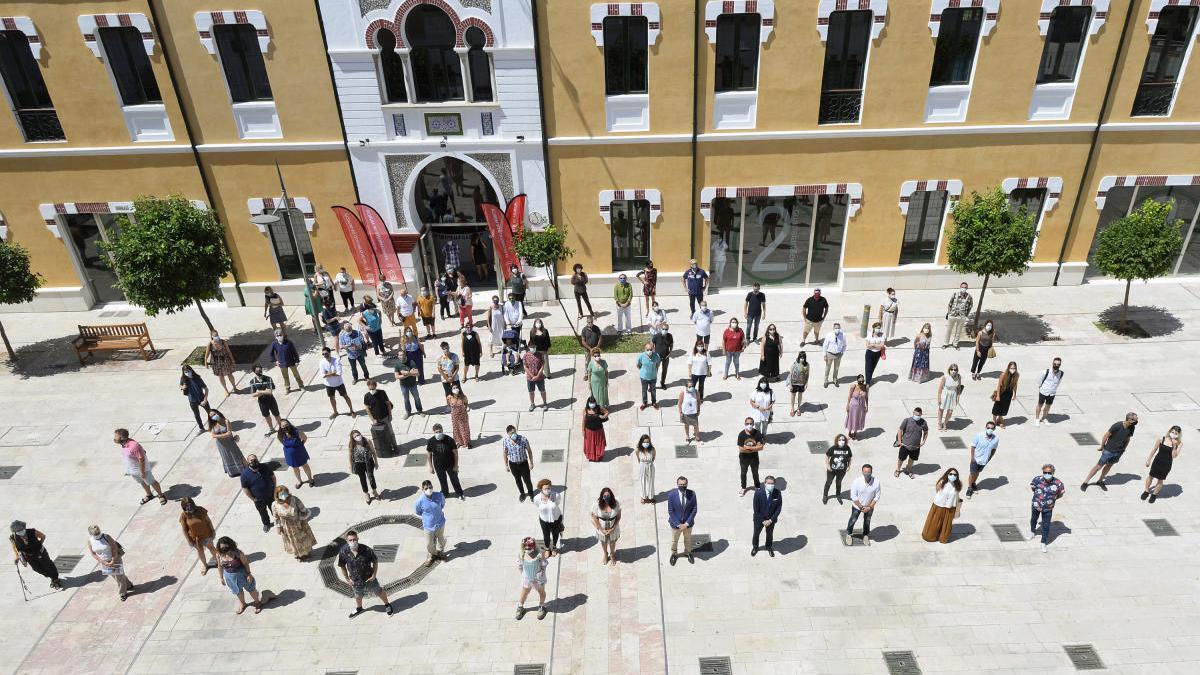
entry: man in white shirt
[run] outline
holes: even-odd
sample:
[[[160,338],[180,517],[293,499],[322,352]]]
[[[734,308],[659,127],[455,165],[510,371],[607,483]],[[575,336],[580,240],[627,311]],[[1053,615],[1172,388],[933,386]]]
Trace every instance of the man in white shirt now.
[[[340,395],[346,403],[351,417],[357,417],[346,390],[343,377],[343,368],[339,358],[333,354],[329,347],[325,347],[322,351],[323,357],[319,366],[319,374],[325,386],[327,395],[332,409],[331,419],[336,418],[338,414],[336,396]]]
[[[852,508],[845,535],[848,542],[852,539],[854,525],[861,514],[863,517],[863,543],[870,546],[869,534],[871,518],[881,494],[881,483],[873,475],[873,467],[869,464],[863,464],[861,476],[855,479],[850,490],[850,495],[852,502]]]
[[[706,301],[701,301],[699,309],[692,315],[692,321],[694,322],[696,335],[696,342],[701,343],[708,347],[711,335],[711,327],[714,317],[713,311],[709,309]]]
[[[341,297],[345,311],[350,311],[354,303],[353,294],[355,286],[354,280],[345,267],[341,267],[339,272],[334,278],[335,285]]]
[[[840,361],[847,347],[845,336],[839,323],[835,323],[833,332],[827,335],[823,342],[823,346],[825,366],[824,385],[826,389],[832,381],[835,387],[841,387],[837,380]]]
[[[1044,371],[1039,381],[1038,394],[1038,400],[1035,410],[1035,426],[1039,426],[1045,420],[1049,413],[1058,389],[1065,374],[1061,368],[1062,362],[1060,357],[1055,357],[1052,362],[1052,366]]]
[[[411,328],[416,335],[417,329],[415,310],[415,298],[409,294],[406,286],[402,286],[396,299],[396,304],[397,310],[401,318],[402,325]]]
[[[662,326],[666,321],[666,317],[664,313],[656,301],[646,316],[646,321],[648,328],[648,332],[651,337],[663,332]]]
[[[507,301],[504,305],[502,309],[503,320],[506,327],[512,327],[519,335],[522,329],[523,311],[522,303],[518,302],[514,293],[509,292]]]

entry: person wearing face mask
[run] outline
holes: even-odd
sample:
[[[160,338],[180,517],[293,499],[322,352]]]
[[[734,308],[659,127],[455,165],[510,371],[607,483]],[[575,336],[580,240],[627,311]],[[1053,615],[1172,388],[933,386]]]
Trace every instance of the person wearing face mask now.
[[[234,376],[235,360],[227,342],[214,330],[211,334],[211,338],[205,349],[203,362],[219,380],[227,396],[238,392]]]
[[[293,556],[299,561],[306,560],[317,542],[308,521],[310,513],[301,500],[290,492],[286,486],[277,486],[274,491],[275,499],[271,507],[279,534],[280,534],[285,552]]]
[[[88,529],[89,536],[88,545],[88,550],[91,556],[100,567],[100,571],[104,576],[112,578],[117,584],[119,597],[123,601],[136,590],[135,585],[126,576],[123,558],[125,551],[122,545],[110,535],[103,533],[97,525],[91,525]]]
[[[352,418],[356,417],[356,413],[346,391],[343,375],[343,367],[338,356],[335,356],[329,348],[325,347],[322,351],[322,357],[319,367],[319,375],[323,382],[331,408],[330,420],[338,416],[337,402],[336,398],[339,394],[347,405],[348,413]]]
[[[436,366],[443,389],[446,396],[450,395],[452,387],[455,383],[460,383],[460,376],[461,372],[459,356],[451,351],[448,343],[443,341],[439,346],[441,354],[436,361]]]
[[[935,482],[935,495],[922,530],[922,539],[927,542],[937,541],[943,544],[947,544],[950,538],[954,519],[961,514],[961,507],[962,503],[960,497],[962,486],[957,469],[951,467]]]
[[[422,374],[416,363],[403,351],[400,356],[396,361],[394,367],[397,381],[400,387],[404,403],[405,411],[404,419],[410,418],[414,411],[412,407],[415,403],[415,414],[424,414],[418,388],[418,378]]]
[[[693,314],[691,318],[695,326],[696,344],[702,344],[707,348],[710,343],[712,324],[714,317],[712,310],[708,308],[708,302],[702,301],[699,308]]]
[[[374,551],[368,546],[359,542],[359,534],[354,530],[348,530],[344,536],[346,542],[338,552],[337,564],[347,582],[351,586],[357,608],[348,616],[352,619],[364,611],[362,604],[363,597],[369,593],[378,597],[385,607],[385,613],[389,616],[393,615],[394,610],[385,592],[377,579],[378,567],[378,559]]]
[[[724,332],[722,338],[722,345],[724,353],[724,374],[723,379],[727,380],[729,376],[729,369],[731,362],[734,366],[734,376],[740,381],[740,359],[746,343],[746,335],[739,325],[737,318],[730,320],[728,328]]]
[[[238,444],[238,437],[233,433],[231,425],[225,416],[220,411],[213,409],[210,414],[209,432],[216,445],[223,469],[227,476],[232,478],[240,476],[245,467],[245,460]]]
[[[392,426],[392,411],[394,406],[385,390],[380,389],[374,379],[367,382],[368,390],[364,395],[363,401],[371,423],[371,435],[380,452],[387,456],[394,456],[398,453],[394,430]]]
[[[946,348],[953,344],[956,349],[960,348],[959,342],[963,335],[965,324],[973,306],[973,299],[968,290],[967,282],[962,282],[958,290],[953,294],[948,303],[945,318],[947,322],[945,337],[942,348]]]
[[[938,430],[946,430],[952,419],[964,387],[957,364],[951,364],[939,380],[936,395],[938,403]]]
[[[383,319],[381,311],[375,305],[362,309],[360,321],[366,333],[374,355],[386,357],[387,353],[383,332]],[[363,299],[369,299],[369,295]]]
[[[192,498],[185,497],[180,500],[181,510],[179,521],[185,539],[190,547],[196,551],[201,567],[201,575],[206,575],[209,568],[217,566],[218,552],[214,544],[215,538],[215,528],[206,509],[196,504]],[[209,564],[205,556],[206,548],[213,557],[213,564]]]
[[[749,401],[751,410],[748,415],[761,435],[765,436],[773,414],[773,407],[775,400],[774,394],[769,385],[767,378],[763,377],[759,379],[756,389],[751,395]]]
[[[375,477],[375,471],[379,465],[379,456],[376,448],[360,431],[354,430],[350,432],[347,448],[349,467],[350,472],[358,477],[365,501],[368,505],[375,499],[379,498]]]
[[[610,488],[604,487],[601,491],[596,504],[591,511],[590,515],[602,550],[603,557],[602,564],[617,563],[616,544],[620,536],[619,524],[621,519],[621,511],[619,503]]]
[[[268,532],[272,526],[269,514],[275,491],[276,479],[272,470],[261,462],[255,454],[247,456],[247,465],[242,471],[240,477],[240,485],[245,496],[253,502],[262,522],[264,532]]]
[[[396,309],[399,316],[401,325],[416,332],[417,328],[416,315],[417,311],[416,304],[416,299],[410,294],[406,285],[400,286],[399,291],[396,296]]]
[[[763,434],[756,427],[753,418],[747,417],[744,421],[744,428],[739,433],[736,440],[738,451],[741,490],[738,496],[744,496],[749,490],[746,479],[748,469],[750,470],[754,489],[758,489],[761,485],[758,471],[760,462],[759,453],[764,449],[765,445]]]
[[[590,352],[590,357],[584,367],[584,381],[588,382],[591,395],[601,407],[607,408],[609,404],[608,387],[608,363],[603,358],[601,350],[597,348]]]
[[[839,323],[833,323],[833,333],[827,335],[822,344],[825,368],[824,373],[824,387],[826,388],[832,383],[836,387],[840,387],[838,380],[838,372],[841,359],[847,348],[846,338]]]
[[[638,464],[638,478],[642,504],[653,504],[655,499],[654,483],[656,451],[649,434],[643,434],[639,439],[636,446],[636,457]]]
[[[451,419],[453,436],[459,447],[470,449],[472,436],[469,421],[469,401],[457,382],[452,388],[451,393],[446,399]]]
[[[1100,470],[1100,477],[1097,484],[1102,490],[1107,491],[1105,479],[1112,468],[1120,459],[1127,448],[1138,422],[1138,417],[1136,413],[1128,412],[1123,422],[1114,423],[1102,438],[1098,449],[1101,453],[1098,462],[1092,467],[1081,485],[1081,491],[1086,491],[1093,476]]]
[[[422,528],[426,536],[426,548],[428,557],[424,564],[425,568],[432,567],[435,560],[447,561],[448,557],[444,552],[446,544],[445,530],[446,520],[444,513],[446,499],[443,493],[434,491],[430,480],[423,480],[421,487],[421,494],[415,505],[415,514],[422,518]]]
[[[992,411],[993,420],[1001,429],[1005,428],[1004,418],[1008,413],[1019,382],[1019,374],[1017,365],[1015,361],[1010,361],[997,381],[997,385],[991,396],[993,402]]]
[[[1181,433],[1181,427],[1175,425],[1170,428],[1167,435],[1156,440],[1146,461],[1146,466],[1149,470],[1144,482],[1144,490],[1141,496],[1142,501],[1148,499],[1151,504],[1155,502],[1172,467],[1173,460],[1179,456],[1182,448]],[[1152,481],[1157,481],[1152,489]]]
[[[873,376],[879,361],[886,356],[886,342],[880,322],[875,322],[872,326],[869,334],[865,339],[864,366],[864,377],[867,385],[873,385]]]
[[[522,364],[525,376],[529,401],[529,411],[532,412],[535,408],[535,390],[540,393],[543,408],[547,407],[547,398],[545,384],[548,373],[548,355],[538,349],[529,349],[522,357]]]
[[[352,276],[348,272],[346,268],[342,267],[334,278],[334,283],[341,298],[344,311],[349,312],[354,304],[354,299],[353,295],[355,288],[355,282]]]
[[[130,438],[128,429],[119,428],[114,431],[113,441],[121,448],[125,474],[132,478],[143,488],[145,495],[139,503],[144,504],[154,499],[156,494],[161,506],[167,504],[167,498],[163,495],[159,483],[151,471],[148,463],[147,454],[142,445]]]
[[[563,519],[563,513],[561,507],[561,494],[552,490],[552,482],[548,479],[542,479],[537,482],[537,491],[532,501],[538,513],[539,523],[543,536],[545,547],[549,555],[554,555],[562,550],[557,547],[564,528]]]
[[[1054,357],[1051,367],[1046,369],[1040,379],[1038,389],[1038,401],[1034,413],[1035,426],[1039,426],[1046,421],[1058,389],[1065,374],[1061,367],[1063,361],[1058,357]]]
[[[614,301],[616,306],[617,322],[616,328],[618,333],[625,334],[632,330],[632,324],[631,320],[633,291],[632,286],[628,281],[627,275],[623,273],[619,275],[618,282],[614,287]]]
[[[584,452],[587,459],[595,462],[602,461],[606,446],[606,437],[603,425],[609,420],[609,414],[607,408],[600,406],[593,397],[589,397],[586,402],[582,423],[583,427]]]
[[[60,590],[64,588],[53,560],[44,546],[45,534],[27,526],[25,522],[15,519],[10,525],[10,541],[14,554],[14,565],[19,564],[30,568],[38,574],[48,578],[51,589]]]
[[[853,455],[846,436],[842,434],[838,434],[826,452],[825,466],[826,470],[826,478],[823,490],[822,504],[827,504],[830,497],[828,493],[831,485],[835,487],[835,496],[839,504],[844,504],[841,496],[842,488],[842,482],[850,464]]]
[[[698,390],[695,382],[689,382],[680,393],[677,402],[677,409],[685,434],[685,443],[700,442],[699,417],[699,411],[704,398]]]
[[[464,275],[459,273],[457,279],[457,287],[456,295],[458,306],[458,317],[460,321],[460,328],[469,323],[473,324],[473,291]]]
[[[181,391],[186,398],[193,413],[200,432],[207,432],[207,427],[199,412],[200,407],[204,409],[206,418],[211,411],[208,401],[208,388],[198,373],[193,370],[191,366],[183,365],[179,385]]]
[[[648,311],[646,318],[646,323],[649,335],[652,338],[664,330],[664,326],[667,320],[665,313],[656,301]]]
[[[291,384],[291,377],[295,378],[297,391],[303,389],[304,381],[297,370],[300,359],[296,345],[281,331],[275,331],[274,340],[270,348],[270,357],[272,361],[280,370],[285,386],[285,394],[293,391]]]
[[[334,304],[330,303],[325,305],[321,311],[321,318],[322,324],[332,339],[340,356],[341,348],[338,343],[342,322]]]
[[[276,428],[280,422],[280,415],[278,402],[274,395],[275,385],[272,378],[264,374],[262,366],[255,363],[253,367],[254,376],[249,380],[250,393],[258,405],[261,414],[268,428],[264,435],[270,435],[276,432]]]
[[[966,499],[971,499],[977,490],[976,486],[977,478],[995,454],[998,447],[999,438],[995,431],[995,423],[990,421],[986,423],[984,431],[978,434],[972,439],[969,450],[970,460],[970,471]]]
[[[388,320],[391,326],[396,326],[396,298],[394,288],[384,275],[380,280],[376,288],[376,294],[379,300],[381,310]]]
[[[431,294],[427,287],[422,285],[419,296],[415,299],[416,312],[420,317],[422,326],[424,329],[426,337],[431,338],[436,338],[435,325],[435,320],[433,311],[436,300]],[[415,326],[411,327],[414,334],[418,332]]]
[[[694,347],[689,363],[689,368],[690,376],[689,383],[699,391],[699,396],[701,400],[704,398],[704,386],[706,378],[711,372],[711,366],[708,355],[707,344],[698,342]]]
[[[502,313],[503,324],[501,329],[510,327],[516,331],[519,335],[522,330],[523,320],[524,316],[522,303],[518,302],[514,294],[510,292],[507,297],[507,301],[503,304]]]
[[[780,361],[783,350],[782,338],[773,323],[767,326],[761,348],[759,371],[759,375],[769,381],[773,381],[780,376]]]
[[[638,357],[635,364],[638,369],[641,386],[642,403],[639,410],[644,410],[650,405],[657,407],[656,392],[656,381],[659,364],[663,361],[661,357],[655,350],[653,342],[648,342],[644,345],[643,352]]]
[[[913,352],[909,378],[912,382],[923,383],[928,375],[930,367],[930,353],[932,341],[932,325],[927,322],[921,328],[913,340]]]
[[[441,319],[446,319],[452,317],[450,305],[452,295],[454,287],[451,285],[455,283],[452,278],[451,272],[447,270],[446,274],[438,278],[435,284],[435,291],[439,308]]]
[[[821,327],[828,313],[829,307],[828,300],[822,296],[820,288],[814,290],[813,295],[805,300],[802,306],[802,310],[804,318],[804,324],[801,347],[805,346],[810,330],[814,335],[814,343],[821,343],[820,333]]]
[[[528,285],[528,281],[526,275],[515,265],[511,265],[509,271],[508,281],[510,296],[520,307],[523,318],[528,318],[525,301]]]
[[[688,488],[688,479],[684,476],[678,476],[677,481],[677,489],[670,492],[667,498],[668,512],[668,523],[672,531],[671,555],[669,561],[673,567],[680,556],[686,557],[690,564],[694,564],[694,557],[692,551],[692,533],[698,509],[696,493]],[[681,536],[683,540],[683,553],[678,553],[678,543]]]
[[[401,337],[401,349],[399,357],[411,362],[416,370],[416,375],[418,384],[425,384],[424,365],[424,361],[426,354],[423,345],[420,340],[415,331],[406,327]]]
[[[1031,489],[1033,493],[1030,526],[1031,534],[1036,537],[1039,517],[1041,521],[1041,552],[1046,553],[1048,549],[1049,535],[1052,519],[1052,512],[1057,500],[1064,498],[1066,494],[1065,487],[1061,481],[1054,476],[1055,469],[1054,465],[1048,463],[1042,466],[1042,473],[1034,477],[1031,482]]]
[[[745,316],[748,339],[752,342],[757,342],[760,322],[766,318],[766,296],[760,289],[760,284],[756,282],[752,285],[752,290],[748,292],[743,304],[743,315]]]
[[[461,500],[465,500],[465,495],[459,481],[459,456],[458,445],[452,437],[444,433],[441,423],[432,426],[433,436],[427,440],[427,468],[431,474],[436,473],[443,494],[450,496],[447,482],[449,478],[449,485],[454,486],[454,494]]]
[[[366,349],[362,334],[347,320],[342,326],[338,342],[344,352],[352,370],[353,384],[357,384],[359,380],[359,367],[365,380],[370,378],[366,363]]]
[[[928,437],[929,426],[923,418],[923,413],[921,407],[915,407],[912,415],[903,419],[896,432],[894,446],[899,449],[894,477],[899,477],[901,470],[912,479],[916,477],[912,470],[913,462],[919,459],[921,450]],[[907,465],[901,468],[906,459]]]
[[[753,498],[753,531],[751,557],[755,556],[759,550],[760,534],[766,529],[765,549],[770,556],[774,558],[773,543],[773,531],[782,510],[782,494],[776,489],[775,476],[767,475],[762,486],[756,489]]]
[[[863,376],[859,375],[849,391],[846,407],[846,416],[845,425],[849,438],[856,439],[857,434],[865,428],[865,420],[869,407],[869,388]]]
[[[534,537],[527,537],[522,541],[521,554],[518,561],[518,566],[521,571],[521,590],[516,611],[516,619],[520,621],[528,610],[524,607],[524,603],[531,589],[536,589],[539,599],[537,618],[541,621],[547,615],[548,611],[545,605],[546,593],[545,587],[548,581],[545,571],[549,564],[548,558],[551,552],[547,549],[539,551]]]
[[[279,294],[274,291],[272,287],[268,286],[264,288],[264,308],[263,317],[268,318],[271,329],[286,329],[287,320],[287,316],[283,301]]]
[[[641,281],[643,294],[644,308],[648,311],[650,307],[656,303],[656,287],[658,271],[654,266],[651,260],[648,259],[643,269],[637,273],[636,277]]]
[[[655,352],[661,361],[658,370],[660,385],[664,391],[667,387],[667,372],[674,344],[674,339],[668,324],[664,322],[660,327],[659,332],[651,337]]]
[[[573,274],[571,278],[571,282],[577,307],[577,319],[582,319],[584,315],[582,307],[585,303],[588,308],[588,315],[593,315],[594,311],[591,305],[587,290],[588,276],[583,270],[583,265],[576,263],[573,267]]]
[[[495,357],[496,349],[502,345],[501,337],[507,325],[505,315],[505,308],[501,306],[499,296],[493,295],[487,313],[487,327],[490,335],[489,344],[489,357]]]
[[[895,289],[887,287],[885,295],[879,307],[878,314],[878,321],[882,327],[883,336],[887,341],[895,336],[895,331],[896,321],[898,317],[898,302]]]
[[[853,529],[860,515],[863,517],[863,529],[862,540],[865,545],[870,546],[870,523],[881,494],[881,482],[873,476],[873,467],[869,464],[862,464],[861,475],[851,484],[850,495],[852,503],[851,513],[845,533],[846,542],[851,544],[853,536]]]
[[[996,335],[993,322],[989,319],[976,335],[971,368],[971,373],[974,380],[982,380],[982,372],[987,359],[996,356],[994,345]]]
[[[810,369],[805,351],[799,351],[796,360],[788,372],[787,379],[791,394],[790,405],[790,416],[800,416],[803,404],[803,396],[809,379]]]
[[[482,352],[482,345],[478,333],[475,332],[473,326],[469,324],[462,329],[461,340],[460,339],[463,361],[463,376],[464,382],[469,376],[470,369],[473,365],[475,369],[475,381],[479,380],[479,374]]]
[[[551,338],[541,319],[535,319],[528,338],[528,344],[530,348],[548,354],[551,346]]]
[[[682,276],[683,287],[689,298],[689,313],[694,314],[696,310],[696,305],[704,300],[705,295],[709,280],[709,276],[707,272],[699,267],[696,259],[690,259],[688,268]]]
[[[304,432],[295,427],[287,418],[280,421],[277,438],[283,449],[284,463],[293,470],[296,481],[295,488],[300,489],[305,481],[311,486],[316,487],[309,461],[310,457],[305,445],[307,438]],[[307,477],[307,481],[303,480],[301,476],[302,470]]]
[[[592,315],[588,315],[585,319],[585,325],[580,329],[579,336],[580,345],[586,355],[590,354],[592,350],[599,348],[601,343],[602,335],[600,328],[594,324],[594,319]]]
[[[534,495],[534,489],[531,479],[531,471],[534,465],[532,449],[527,438],[517,433],[516,426],[508,425],[501,443],[503,451],[505,470],[513,476],[519,493],[519,502],[523,502]]]

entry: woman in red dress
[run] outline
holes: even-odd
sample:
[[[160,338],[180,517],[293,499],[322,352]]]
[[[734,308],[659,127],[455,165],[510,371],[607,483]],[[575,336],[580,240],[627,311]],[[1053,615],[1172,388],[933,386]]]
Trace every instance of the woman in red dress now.
[[[606,446],[606,439],[603,424],[608,421],[609,414],[606,408],[599,406],[594,397],[588,397],[583,419],[584,435],[584,450],[586,458],[590,461],[602,461]]]

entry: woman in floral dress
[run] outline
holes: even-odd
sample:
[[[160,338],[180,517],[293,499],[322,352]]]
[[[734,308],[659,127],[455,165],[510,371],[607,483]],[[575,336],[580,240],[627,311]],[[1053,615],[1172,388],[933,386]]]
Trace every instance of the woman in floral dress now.
[[[914,348],[910,373],[910,380],[920,383],[924,382],[930,368],[930,350],[932,338],[932,329],[930,323],[925,323],[914,339]]]
[[[461,447],[470,448],[471,434],[469,424],[469,401],[456,381],[452,387],[451,393],[446,399],[449,408],[452,425],[452,431],[455,442]]]
[[[205,350],[204,362],[218,379],[227,395],[237,392],[234,376],[235,359],[226,341],[214,330],[211,334],[211,338]]]
[[[272,509],[277,527],[282,539],[285,551],[300,560],[306,559],[316,544],[316,539],[308,523],[309,511],[298,497],[291,494],[288,486],[278,485],[274,491],[275,500],[272,505]]]

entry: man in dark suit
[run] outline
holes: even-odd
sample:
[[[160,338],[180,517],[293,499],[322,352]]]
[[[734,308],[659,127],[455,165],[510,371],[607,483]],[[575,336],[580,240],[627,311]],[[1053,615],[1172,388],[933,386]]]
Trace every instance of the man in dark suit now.
[[[760,534],[765,527],[766,533],[766,550],[770,556],[774,558],[773,543],[773,530],[783,507],[781,493],[775,489],[775,477],[767,476],[762,487],[756,489],[753,498],[753,513],[754,529],[751,556],[756,555],[759,550]]]
[[[688,479],[684,476],[678,476],[677,481],[677,490],[671,491],[667,499],[668,507],[668,521],[672,529],[672,538],[670,564],[674,567],[679,556],[678,552],[678,540],[682,534],[684,541],[684,551],[682,555],[687,557],[689,563],[695,564],[692,552],[692,531],[697,510],[697,501],[695,493],[688,489]]]

